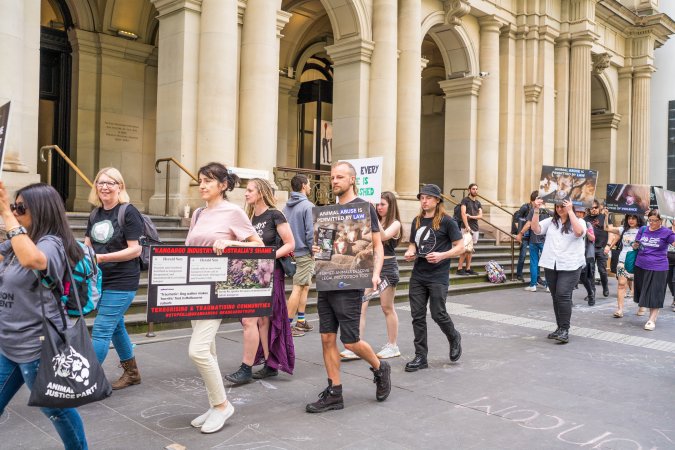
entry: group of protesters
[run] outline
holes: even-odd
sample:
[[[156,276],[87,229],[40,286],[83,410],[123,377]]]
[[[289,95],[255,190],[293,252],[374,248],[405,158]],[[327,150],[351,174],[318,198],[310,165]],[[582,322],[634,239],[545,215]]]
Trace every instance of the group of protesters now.
[[[254,178],[245,186],[245,209],[229,201],[226,193],[238,186],[239,178],[223,164],[212,162],[198,169],[199,193],[205,205],[193,213],[185,245],[212,247],[217,255],[232,246],[271,246],[276,248],[271,316],[241,318],[243,334],[241,366],[223,377],[235,386],[278,375],[279,370],[293,375],[295,363],[294,339],[314,329],[305,316],[307,296],[315,267],[312,255],[320,250],[314,241],[310,180],[300,173],[291,180],[292,193],[282,213],[277,207],[273,188],[267,180]],[[663,227],[657,210],[649,211],[645,228],[642,216],[627,215],[619,228],[610,224],[597,201],[588,212],[576,211],[570,200],[561,202],[549,213],[535,192],[519,214],[516,237],[522,244],[517,276],[522,280],[525,250],[529,248],[532,267],[528,290],[535,292],[539,284],[551,294],[557,327],[548,337],[567,344],[572,312],[572,295],[580,280],[587,290],[588,305],[595,304],[594,265],[600,273],[604,297],[608,297],[607,257],[615,242],[621,244],[616,272],[619,284],[615,317],[623,317],[629,283],[641,316],[649,308],[649,319],[644,328],[653,331],[668,285],[675,298],[673,279],[675,252],[666,253],[675,239],[673,230]],[[4,302],[0,322],[0,415],[23,383],[32,388],[39,366],[43,314],[49,318],[59,317],[58,301],[42,305],[35,298],[34,271],[48,272],[60,281],[67,265],[73,266],[83,255],[68,224],[62,199],[50,185],[36,183],[17,191],[13,204],[0,181],[0,213],[7,229],[7,240],[0,245],[0,294],[12,293],[14,303]],[[401,356],[398,344],[399,319],[393,304],[400,273],[395,253],[404,231],[394,193],[384,191],[377,206],[370,205],[370,233],[374,255],[371,288],[318,292],[317,309],[327,384],[316,401],[305,406],[310,414],[344,408],[340,365],[343,360],[362,359],[369,364],[376,387],[376,401],[385,401],[391,393],[391,365],[385,360]],[[472,183],[455,219],[445,211],[441,189],[433,184],[424,185],[417,196],[420,210],[412,222],[404,260],[413,263],[409,292],[415,356],[404,365],[407,373],[429,368],[426,309],[448,340],[448,361],[457,362],[462,354],[461,337],[446,309],[451,258],[460,258],[457,275],[476,275],[465,247],[478,241],[478,221],[483,217],[476,184]],[[88,221],[84,244],[94,249],[103,277],[102,293],[92,331],[93,348],[100,363],[105,360],[112,342],[124,373],[111,386],[117,390],[141,383],[141,375],[123,318],[139,287],[143,217],[131,204],[121,172],[111,167],[98,171],[89,199],[95,207]],[[216,352],[216,335],[222,320],[193,320],[188,354],[203,380],[210,406],[190,423],[204,433],[218,432],[235,411],[228,400]],[[87,449],[84,426],[76,408],[41,408],[54,425],[67,449]],[[331,187],[340,205],[365,201],[357,195],[356,172],[352,164],[342,161],[331,165]],[[377,353],[363,338],[368,300],[377,293],[386,324],[387,341]],[[292,293],[286,301],[284,271],[279,259],[293,254],[296,264]],[[633,274],[625,268],[625,257],[632,248],[638,251]],[[338,331],[344,350],[337,348]],[[544,279],[539,276],[538,267],[544,268]]]

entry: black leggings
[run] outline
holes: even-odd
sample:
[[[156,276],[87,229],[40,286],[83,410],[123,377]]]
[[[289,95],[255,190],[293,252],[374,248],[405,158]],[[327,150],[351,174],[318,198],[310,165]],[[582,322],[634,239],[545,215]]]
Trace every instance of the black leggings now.
[[[570,325],[572,310],[572,295],[574,287],[579,281],[580,276],[583,266],[577,269],[570,271],[561,271],[554,269],[545,269],[545,276],[553,301],[553,307],[556,319],[557,327],[564,329],[569,329]]]

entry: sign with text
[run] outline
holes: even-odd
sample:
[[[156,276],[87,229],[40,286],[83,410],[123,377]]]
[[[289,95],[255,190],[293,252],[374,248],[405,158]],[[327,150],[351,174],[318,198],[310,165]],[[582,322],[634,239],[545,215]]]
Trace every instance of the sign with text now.
[[[364,289],[372,286],[373,262],[373,253],[370,210],[371,204],[364,202],[341,204],[313,208],[315,243],[321,250],[315,256],[316,287],[318,291],[325,291],[355,289]]]
[[[663,219],[664,218],[675,220],[675,192],[659,188],[660,187],[654,187],[654,191],[656,199],[658,206],[659,213]]]
[[[10,104],[12,102],[8,102],[0,107],[0,175],[4,166],[5,146],[9,120]]]
[[[607,184],[607,188],[606,205],[609,211],[618,213],[629,214],[635,214],[642,215],[645,211],[650,210],[652,187],[648,185],[622,184]]]
[[[595,197],[598,172],[593,170],[562,167],[546,166],[542,166],[542,170],[539,185],[539,195],[545,202],[558,204],[565,200],[571,200],[574,206],[582,206],[587,208],[591,206]]]
[[[380,203],[382,186],[382,175],[383,157],[374,157],[372,158],[345,160],[354,166],[356,173],[356,183],[358,190],[358,196],[367,201],[375,204]]]
[[[152,246],[150,258],[147,317],[147,322],[171,322],[176,321],[269,316],[272,311],[272,295],[274,276],[275,250],[271,247],[229,247],[224,250],[222,255],[216,255],[211,247],[175,246]]]

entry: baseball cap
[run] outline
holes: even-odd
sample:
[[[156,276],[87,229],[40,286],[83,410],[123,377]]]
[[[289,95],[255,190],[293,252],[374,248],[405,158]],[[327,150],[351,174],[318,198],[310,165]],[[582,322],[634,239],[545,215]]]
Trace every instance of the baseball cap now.
[[[419,193],[417,196],[418,200],[419,199],[421,195],[427,195],[435,197],[439,199],[442,199],[442,195],[441,190],[437,185],[433,184],[426,184],[421,188]]]

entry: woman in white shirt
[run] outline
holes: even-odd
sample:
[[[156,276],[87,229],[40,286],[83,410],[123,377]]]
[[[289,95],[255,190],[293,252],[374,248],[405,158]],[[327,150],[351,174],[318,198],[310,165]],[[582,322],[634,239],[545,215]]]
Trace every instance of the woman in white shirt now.
[[[617,289],[617,309],[613,314],[614,318],[619,318],[623,317],[624,300],[629,280],[633,281],[633,274],[627,272],[624,266],[626,255],[632,248],[632,244],[639,230],[644,224],[643,218],[637,215],[631,214],[626,214],[621,226],[617,227],[607,224],[605,228],[610,233],[616,235],[616,240],[620,241],[620,245],[622,245],[621,251],[618,258],[617,271],[618,288]],[[608,253],[613,244],[608,243],[604,251]]]
[[[553,301],[553,306],[557,324],[557,329],[548,335],[548,339],[553,339],[566,344],[569,339],[569,331],[572,308],[572,293],[579,280],[581,272],[586,263],[585,256],[585,243],[586,225],[584,221],[575,216],[572,202],[566,200],[561,204],[556,204],[553,217],[545,219],[540,222],[538,212],[543,204],[543,199],[536,199],[534,206],[534,212],[531,224],[531,230],[538,235],[547,235],[539,265],[545,268],[545,276]]]

